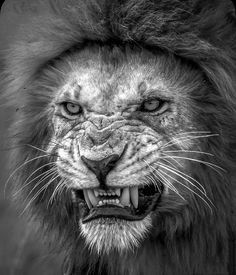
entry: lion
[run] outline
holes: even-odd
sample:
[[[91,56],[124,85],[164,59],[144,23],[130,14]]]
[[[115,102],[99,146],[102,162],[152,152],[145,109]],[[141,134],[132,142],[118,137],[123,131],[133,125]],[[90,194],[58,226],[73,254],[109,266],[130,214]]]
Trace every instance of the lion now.
[[[15,110],[9,132],[13,149],[9,163],[11,172],[9,179],[14,187],[13,196],[21,201],[22,210],[39,222],[42,228],[66,254],[64,269],[66,275],[86,274],[133,275],[171,275],[176,274],[185,275],[235,274],[234,255],[235,211],[236,125],[236,28],[235,13],[231,1],[225,0],[193,1],[165,0],[114,0],[26,1],[14,2],[2,11],[6,13],[15,8],[11,18],[6,16],[11,27],[11,33],[4,32],[4,42],[1,48],[2,84],[5,103]]]

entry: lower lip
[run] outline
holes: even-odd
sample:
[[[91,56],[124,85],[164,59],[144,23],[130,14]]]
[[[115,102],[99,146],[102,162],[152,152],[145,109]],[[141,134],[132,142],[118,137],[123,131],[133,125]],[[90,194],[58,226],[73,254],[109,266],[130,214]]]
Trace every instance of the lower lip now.
[[[95,219],[102,218],[114,218],[127,220],[131,221],[144,219],[145,215],[135,215],[133,210],[131,208],[127,207],[121,208],[122,207],[110,206],[101,206],[103,207],[98,207],[91,209],[89,213],[82,221],[84,223],[90,222],[91,221]]]
[[[144,208],[139,208],[135,209],[133,206],[129,207],[124,207],[122,208],[118,206],[110,205],[111,206],[106,205],[90,209],[89,211],[84,208],[83,218],[82,219],[82,223],[86,223],[96,219],[103,218],[114,218],[126,220],[131,221],[135,221],[144,219],[156,206],[161,196],[160,192],[158,197],[157,193],[155,196],[151,196],[148,198],[140,198],[140,203],[144,205]]]

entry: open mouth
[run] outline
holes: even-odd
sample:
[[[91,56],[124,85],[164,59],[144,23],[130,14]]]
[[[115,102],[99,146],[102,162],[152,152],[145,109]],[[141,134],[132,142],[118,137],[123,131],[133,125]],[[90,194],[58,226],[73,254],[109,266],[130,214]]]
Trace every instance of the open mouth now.
[[[73,200],[75,205],[79,205],[80,212],[80,216],[82,216],[82,222],[86,223],[92,220],[100,218],[115,218],[128,220],[132,221],[137,220],[141,220],[151,212],[156,206],[161,196],[162,190],[162,184],[160,183],[156,186],[152,185],[144,186],[139,186],[119,188],[112,188],[108,190],[99,189],[95,189],[73,190]]]

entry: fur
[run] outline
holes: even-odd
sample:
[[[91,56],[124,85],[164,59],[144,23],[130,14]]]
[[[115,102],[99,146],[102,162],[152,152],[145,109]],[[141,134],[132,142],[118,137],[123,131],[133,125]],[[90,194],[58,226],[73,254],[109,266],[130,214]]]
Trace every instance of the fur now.
[[[57,59],[62,60],[71,48],[78,49],[85,47],[88,40],[98,44],[108,43],[134,44],[147,49],[161,49],[179,57],[192,64],[204,74],[206,81],[210,84],[209,93],[194,93],[193,98],[198,103],[199,123],[212,133],[221,133],[217,139],[210,139],[206,148],[215,155],[215,163],[225,169],[227,173],[217,174],[199,165],[196,173],[199,180],[203,183],[215,205],[213,213],[204,210],[197,199],[182,211],[178,211],[178,202],[170,207],[167,200],[161,210],[150,233],[151,238],[145,238],[139,248],[134,251],[126,251],[121,257],[117,251],[112,251],[108,258],[105,254],[99,256],[88,249],[73,218],[75,214],[68,194],[63,192],[59,200],[48,207],[48,202],[54,189],[53,185],[35,199],[30,210],[30,214],[40,220],[47,230],[55,233],[68,253],[69,269],[70,274],[107,274],[122,275],[161,274],[170,275],[174,273],[183,275],[198,274],[229,274],[228,264],[230,232],[235,231],[235,210],[236,122],[236,23],[231,2],[226,0],[186,0],[182,1],[176,0],[120,0],[112,1],[100,0],[38,1],[21,1],[24,5],[18,5],[17,12],[25,14],[25,19],[12,40],[8,39],[5,50],[1,52],[1,63],[4,69],[1,76],[4,99],[17,110],[10,133],[14,132],[12,144],[15,148],[9,160],[12,170],[26,162],[31,165],[22,166],[14,175],[16,190],[38,166],[45,165],[46,172],[47,160],[40,158],[34,161],[29,160],[42,154],[26,144],[34,146],[46,145],[52,134],[52,128],[48,106],[52,99],[51,87],[45,86],[42,81],[45,68]],[[39,189],[23,188],[20,197],[28,203]],[[47,80],[51,78],[51,73],[46,74]]]

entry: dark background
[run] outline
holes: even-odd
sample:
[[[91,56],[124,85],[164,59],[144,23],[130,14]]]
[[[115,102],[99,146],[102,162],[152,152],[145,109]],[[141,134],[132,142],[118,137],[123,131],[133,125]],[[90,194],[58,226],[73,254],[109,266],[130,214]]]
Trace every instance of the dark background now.
[[[61,274],[60,269],[60,265],[62,261],[57,255],[50,251],[40,238],[36,232],[34,232],[34,225],[29,225],[20,214],[20,210],[18,208],[12,201],[10,194],[10,185],[6,186],[6,181],[9,176],[6,165],[6,155],[10,152],[6,145],[3,144],[7,137],[3,134],[9,125],[9,117],[12,111],[2,107],[2,101],[0,104],[0,275],[57,275]],[[4,1],[0,1],[0,8],[1,6]],[[236,5],[236,0],[233,0],[235,7]],[[4,195],[4,189],[6,189],[6,193]]]
[[[4,135],[5,130],[9,127],[9,117],[11,113],[11,110],[1,107],[1,101],[0,106],[0,275],[60,275],[60,266],[62,261],[54,252],[50,251],[41,239],[38,233],[34,231],[35,226],[34,224],[30,225],[26,221],[21,215],[21,211],[13,201],[11,197],[11,188],[10,184],[6,185],[7,178],[9,177],[10,172],[7,171],[6,162],[6,157],[10,151],[4,143],[6,139]],[[4,188],[6,192],[4,193]]]
[[[34,230],[35,226],[26,222],[25,218],[20,215],[21,210],[17,206],[12,200],[11,195],[11,186],[5,184],[10,173],[7,169],[6,158],[10,151],[4,143],[7,139],[5,135],[5,131],[9,126],[9,118],[12,111],[3,107],[4,102],[0,102],[0,275],[60,275],[61,264],[62,260],[54,252],[50,251],[39,236]],[[4,1],[0,1],[0,7],[1,7]],[[4,193],[4,189],[6,189],[5,195]]]
[[[29,225],[20,214],[20,211],[11,198],[10,193],[11,186],[5,184],[9,173],[7,172],[6,161],[6,156],[9,151],[4,144],[4,130],[8,128],[8,123],[9,111],[1,107],[0,112],[0,275],[60,275],[60,264],[61,260],[57,260],[57,256],[47,248],[36,232],[34,232],[34,225],[29,226]],[[6,189],[6,193],[4,195],[4,189]]]

